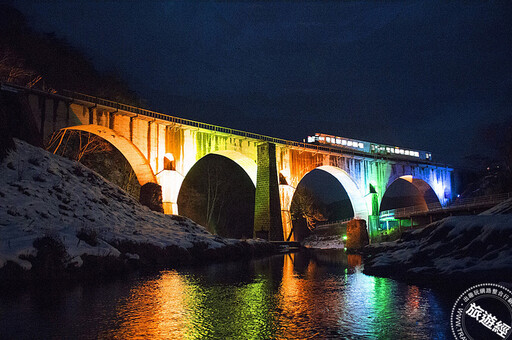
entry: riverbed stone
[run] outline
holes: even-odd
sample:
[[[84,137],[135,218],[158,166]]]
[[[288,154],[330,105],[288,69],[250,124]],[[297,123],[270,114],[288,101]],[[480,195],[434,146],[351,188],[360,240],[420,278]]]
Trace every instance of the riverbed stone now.
[[[366,221],[361,219],[354,219],[349,221],[347,225],[347,238],[345,246],[346,246],[347,250],[357,250],[369,244],[369,239],[367,230],[366,225]]]

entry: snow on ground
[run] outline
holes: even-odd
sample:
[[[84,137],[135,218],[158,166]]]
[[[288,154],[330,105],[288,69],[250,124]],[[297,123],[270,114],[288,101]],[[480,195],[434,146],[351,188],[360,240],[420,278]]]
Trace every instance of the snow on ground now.
[[[35,239],[45,236],[55,236],[63,242],[70,257],[70,262],[80,266],[82,262],[81,255],[85,254],[103,256],[110,255],[119,256],[120,252],[111,245],[115,240],[139,243],[147,243],[161,247],[174,246],[190,248],[197,244],[206,244],[208,249],[223,247],[227,244],[236,244],[238,240],[225,239],[211,234],[201,226],[186,218],[154,212],[143,206],[119,188],[79,163],[57,156],[21,141],[16,140],[17,149],[9,154],[0,164],[0,269],[9,261],[15,262],[25,269],[31,269],[31,262],[20,258],[20,255],[36,255],[37,252],[33,245]],[[91,246],[76,236],[82,230],[97,233],[98,242],[97,246]],[[138,258],[138,254],[124,254],[128,258]]]
[[[452,277],[462,280],[466,278],[470,280],[489,278],[502,278],[507,281],[511,281],[512,265],[512,214],[503,214],[512,211],[512,200],[508,200],[480,215],[474,216],[463,216],[449,217],[431,224],[423,228],[412,230],[403,234],[400,240],[373,245],[365,248],[365,252],[369,254],[365,262],[365,273],[386,276],[397,276],[417,278],[430,276],[444,279]]]
[[[301,245],[306,248],[315,249],[344,249],[344,244],[342,238],[341,240],[341,235],[337,235],[322,237],[318,236],[314,234],[305,239],[305,240],[301,242]]]
[[[509,199],[483,212],[479,215],[489,215],[508,214],[512,214],[512,198]]]
[[[342,237],[342,235],[346,234],[346,224],[344,225],[339,225],[317,226],[311,234],[304,239],[301,243],[302,247],[313,249],[343,249],[345,246]]]

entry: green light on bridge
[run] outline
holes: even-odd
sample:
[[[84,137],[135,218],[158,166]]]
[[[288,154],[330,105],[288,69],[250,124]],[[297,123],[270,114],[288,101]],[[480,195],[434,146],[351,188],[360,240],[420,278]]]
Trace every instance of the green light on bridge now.
[[[347,240],[347,235],[343,235],[342,239],[345,241]]]

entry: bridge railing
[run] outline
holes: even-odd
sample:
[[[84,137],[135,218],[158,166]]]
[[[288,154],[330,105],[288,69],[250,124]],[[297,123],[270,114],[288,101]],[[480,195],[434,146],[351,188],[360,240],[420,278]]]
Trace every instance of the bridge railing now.
[[[512,198],[512,193],[501,193],[503,194],[489,195],[476,197],[463,199],[459,199],[453,202],[448,208],[453,207],[469,205],[481,204],[492,203],[498,203],[506,200],[510,198]]]
[[[64,90],[65,94],[74,99],[116,109],[165,121],[172,123],[194,127],[229,134],[261,140],[269,141],[282,144],[290,144],[297,146],[304,143],[288,141],[283,139],[272,137],[244,131],[224,127],[173,116],[137,107],[124,104],[84,94],[70,91]]]
[[[380,218],[393,217],[407,217],[416,213],[429,211],[430,212],[440,211],[455,208],[461,209],[475,207],[483,205],[497,204],[506,200],[512,198],[512,193],[501,193],[503,194],[489,195],[476,197],[463,199],[458,199],[444,209],[439,203],[427,204],[427,207],[420,205],[401,208],[387,210],[382,212],[379,214]]]
[[[223,127],[210,124],[177,117],[137,107],[128,105],[89,95],[72,91],[64,90],[63,92],[68,96],[73,99],[91,103],[129,112],[177,124],[184,125],[237,136],[275,143],[278,144],[316,151],[321,151],[329,153],[342,153],[348,155],[373,158],[392,159],[383,155],[371,155],[353,150],[347,149],[340,150],[339,148],[322,145],[287,140],[230,128]],[[423,163],[438,166],[447,167],[446,165],[434,163],[429,161],[420,161],[416,160],[415,163]]]
[[[393,209],[382,211],[379,215],[380,218],[395,217],[402,217],[409,216],[415,213],[430,211],[443,210],[439,203],[435,203],[437,204],[418,205],[400,208]]]
[[[349,217],[351,218],[341,219],[343,220],[331,221],[327,222],[317,223],[315,229],[319,229],[331,227],[331,226],[343,224],[348,222],[353,219],[355,218],[353,217]]]
[[[330,152],[338,152],[341,150],[331,147],[287,140],[244,131],[210,124],[164,114],[149,110],[112,101],[97,97],[75,92],[64,90],[63,92],[69,97],[73,99],[104,106],[111,108],[149,117],[173,123],[183,125],[229,134],[234,135],[286,145],[303,148],[320,150]]]
[[[279,138],[214,125],[173,116],[133,106],[102,98],[68,90],[62,90],[63,94],[48,93],[44,91],[8,83],[2,83],[2,89],[5,87],[38,94],[44,96],[58,98],[69,101],[77,100],[94,105],[100,105],[106,107],[152,118],[176,124],[194,127],[207,130],[259,140],[292,147],[306,149],[310,151],[331,153],[375,159],[381,159],[391,161],[396,161],[396,158],[380,154],[376,155],[364,153],[349,149],[342,149],[335,147],[287,140]],[[428,165],[449,168],[446,164],[435,163],[430,161],[418,160],[399,160],[414,163],[419,163]]]

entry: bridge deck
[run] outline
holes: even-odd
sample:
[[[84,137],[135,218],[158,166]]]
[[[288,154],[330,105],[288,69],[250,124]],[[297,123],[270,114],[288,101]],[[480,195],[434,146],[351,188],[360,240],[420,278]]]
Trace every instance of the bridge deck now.
[[[383,154],[375,154],[355,151],[355,150],[331,146],[307,143],[288,140],[259,134],[235,129],[223,127],[173,116],[105,99],[80,93],[64,90],[62,94],[55,94],[35,89],[28,88],[14,84],[1,83],[2,90],[13,91],[22,91],[36,94],[47,97],[57,98],[69,102],[81,102],[92,107],[96,107],[101,106],[114,112],[122,111],[133,114],[168,123],[182,125],[202,129],[259,140],[311,151],[319,153],[334,154],[372,159],[406,162],[416,164],[422,164],[439,167],[444,167],[448,168],[446,164],[435,163],[427,160],[403,158],[399,156],[390,156]]]

